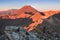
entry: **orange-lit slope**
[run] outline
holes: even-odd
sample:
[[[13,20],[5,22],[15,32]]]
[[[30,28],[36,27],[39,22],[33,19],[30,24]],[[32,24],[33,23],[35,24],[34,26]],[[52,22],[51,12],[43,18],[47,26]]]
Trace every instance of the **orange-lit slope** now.
[[[29,27],[27,27],[25,26],[24,28],[29,31],[30,31],[36,28],[39,23],[40,25],[43,21],[42,18],[42,14],[41,16],[39,12],[38,12],[36,13],[32,16],[29,18],[32,18],[33,22],[33,23],[30,24]]]
[[[17,11],[12,14],[14,15],[10,15],[9,13],[8,17],[9,15],[9,19],[11,19],[22,18],[30,17],[32,15],[28,14],[24,14],[27,12],[32,12],[30,13],[35,14],[37,12],[39,12],[32,7],[30,6],[23,6],[22,8],[17,10]],[[2,15],[6,17],[1,17],[3,18],[7,18],[6,15]]]
[[[47,18],[56,14],[60,12],[60,11],[50,11],[52,10],[44,12],[45,15],[44,18]]]
[[[29,5],[27,6],[28,5],[24,6],[20,9],[18,10],[17,10],[16,14],[21,14],[25,12],[33,12],[34,13],[38,11]]]
[[[45,19],[54,15],[60,12],[60,11],[47,11],[49,12],[44,12],[45,16],[42,15],[38,12],[34,14],[34,15],[29,18],[32,18],[34,22],[35,23],[31,23],[27,28],[26,26],[23,28],[27,30],[30,31],[34,30],[37,26],[37,25],[42,23],[44,20],[42,19]]]
[[[39,12],[32,7],[30,6],[23,6],[22,8],[16,11],[16,15],[18,16],[15,17],[20,18],[24,18],[32,16],[29,14],[24,14],[27,12],[32,12],[32,14],[36,14],[34,13]]]

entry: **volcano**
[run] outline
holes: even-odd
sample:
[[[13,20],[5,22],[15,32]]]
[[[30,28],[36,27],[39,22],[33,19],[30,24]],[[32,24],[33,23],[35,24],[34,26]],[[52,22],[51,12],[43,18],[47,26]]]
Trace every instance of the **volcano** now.
[[[9,17],[10,20],[11,19],[22,18],[24,18],[29,17],[37,12],[39,12],[31,6],[27,5],[29,6],[25,5],[27,6],[24,6],[13,13],[11,14],[13,15],[7,14],[9,15],[3,15],[2,19],[3,18],[7,18]],[[8,16],[8,17],[7,17],[7,16]]]
[[[15,17],[20,18],[24,18],[29,17],[33,15],[37,12],[39,12],[31,6],[29,5],[25,5],[27,6],[23,6],[21,9],[17,10],[15,14],[18,15]]]
[[[11,13],[13,15],[10,15],[10,13],[8,15],[6,14],[2,16],[0,14],[0,18],[1,20],[0,21],[5,22],[2,24],[7,26],[8,25],[20,25],[18,26],[23,25],[24,25],[24,29],[29,30],[27,31],[31,31],[34,30],[37,26],[38,24],[42,24],[43,21],[48,18],[54,15],[59,13],[60,11],[52,11],[40,12],[35,9],[31,6],[29,5],[25,5],[27,6],[24,6],[20,9],[17,10],[13,13]],[[10,23],[9,24],[9,22],[10,22]]]
[[[18,11],[15,13],[20,14],[27,12],[32,12],[33,14],[37,12],[39,12],[31,6],[29,5],[25,5],[27,6],[23,6],[21,9],[17,10]]]

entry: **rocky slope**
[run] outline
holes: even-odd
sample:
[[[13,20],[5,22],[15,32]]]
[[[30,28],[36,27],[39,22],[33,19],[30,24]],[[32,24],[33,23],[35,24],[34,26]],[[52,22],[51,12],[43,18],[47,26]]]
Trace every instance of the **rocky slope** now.
[[[42,39],[45,40],[60,40],[60,17],[59,19],[60,15],[60,14],[56,14],[44,20],[42,24],[37,25],[37,27],[33,30],[35,31],[31,31],[35,34],[36,34],[36,36],[42,40]]]

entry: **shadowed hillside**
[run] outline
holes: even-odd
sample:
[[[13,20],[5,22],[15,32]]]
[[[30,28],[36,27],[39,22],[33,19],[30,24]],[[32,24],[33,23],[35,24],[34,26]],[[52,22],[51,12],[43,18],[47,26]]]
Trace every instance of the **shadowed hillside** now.
[[[21,25],[26,26],[27,26],[31,24],[33,22],[32,19],[28,18],[24,18],[16,19],[1,19],[0,17],[0,34],[3,34],[4,32],[5,26],[23,26]]]
[[[37,26],[32,32],[37,34],[35,35],[39,38],[45,38],[47,40],[52,39],[50,40],[55,40],[56,37],[57,39],[56,40],[60,38],[60,17],[59,19],[60,15],[60,14],[56,14],[44,20],[42,24],[37,25]]]

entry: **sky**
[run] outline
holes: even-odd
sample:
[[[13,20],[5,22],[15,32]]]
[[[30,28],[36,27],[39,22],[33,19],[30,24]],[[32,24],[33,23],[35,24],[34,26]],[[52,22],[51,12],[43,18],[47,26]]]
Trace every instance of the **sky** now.
[[[40,11],[49,10],[60,10],[60,0],[0,0],[0,12],[2,10],[15,9],[19,9],[24,6],[26,5],[30,5],[36,9]]]

